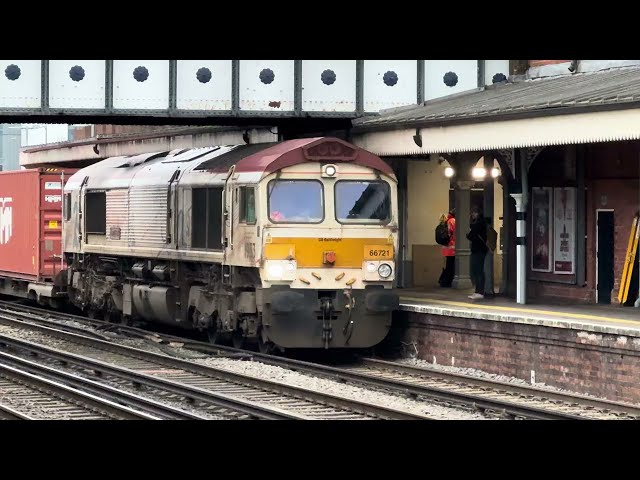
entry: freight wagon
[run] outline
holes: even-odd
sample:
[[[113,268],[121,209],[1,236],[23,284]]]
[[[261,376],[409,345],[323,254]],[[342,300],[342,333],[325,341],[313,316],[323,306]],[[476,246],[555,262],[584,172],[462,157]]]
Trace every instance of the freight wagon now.
[[[62,216],[63,200],[62,191],[65,181],[77,170],[73,169],[45,168],[0,172],[0,294],[29,298],[43,304],[59,307],[64,294],[64,284],[65,266],[62,253]]]

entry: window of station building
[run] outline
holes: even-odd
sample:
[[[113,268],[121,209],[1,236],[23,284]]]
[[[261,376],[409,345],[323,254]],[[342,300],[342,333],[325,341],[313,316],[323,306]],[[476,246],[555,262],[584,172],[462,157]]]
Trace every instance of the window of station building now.
[[[316,180],[272,180],[268,185],[268,199],[269,219],[274,223],[321,223],[324,219],[323,184]]]
[[[383,181],[338,181],[335,185],[335,201],[336,217],[339,222],[344,223],[383,223],[389,221],[391,216],[391,206],[390,189],[389,184]]]
[[[254,224],[256,223],[255,203],[255,188],[251,187],[239,187],[239,220],[241,223]]]
[[[86,230],[88,234],[106,235],[106,191],[88,191],[85,196],[86,210]]]
[[[72,200],[71,197],[71,193],[66,193],[64,196],[64,220],[68,222],[71,218],[71,204]]]
[[[218,250],[222,249],[222,198],[223,188],[193,188],[192,193],[192,240],[191,244],[192,248],[201,248]]]

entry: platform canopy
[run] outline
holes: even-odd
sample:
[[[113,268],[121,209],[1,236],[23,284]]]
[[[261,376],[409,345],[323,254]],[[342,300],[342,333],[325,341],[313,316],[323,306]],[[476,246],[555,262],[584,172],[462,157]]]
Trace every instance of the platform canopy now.
[[[426,102],[422,104],[383,112],[379,115],[353,120],[353,140],[355,144],[378,155],[395,156],[508,149],[514,148],[603,142],[640,139],[640,68],[634,67],[499,84],[471,92]]]

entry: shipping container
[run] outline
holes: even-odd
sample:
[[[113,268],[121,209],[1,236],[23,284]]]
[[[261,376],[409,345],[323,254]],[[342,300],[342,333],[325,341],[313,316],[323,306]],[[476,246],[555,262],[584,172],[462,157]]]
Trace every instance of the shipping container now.
[[[0,172],[0,276],[40,283],[51,282],[64,269],[62,251],[62,219],[63,185],[76,169],[39,168],[14,171]]]

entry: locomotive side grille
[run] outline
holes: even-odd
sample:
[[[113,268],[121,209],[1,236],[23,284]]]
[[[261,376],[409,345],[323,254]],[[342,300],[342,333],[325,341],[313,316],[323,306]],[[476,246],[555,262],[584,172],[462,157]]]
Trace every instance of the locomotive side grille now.
[[[160,247],[166,245],[167,211],[167,189],[164,185],[163,187],[139,187],[131,188],[129,196],[129,246]]]
[[[107,204],[106,215],[106,231],[107,239],[111,242],[115,242],[119,241],[126,244],[128,240],[129,229],[128,228],[128,190],[124,189],[118,189],[116,190],[110,190],[106,192],[106,200]]]

